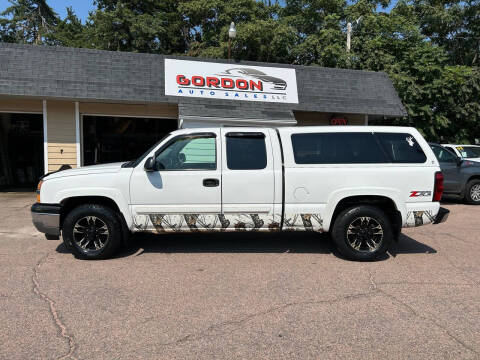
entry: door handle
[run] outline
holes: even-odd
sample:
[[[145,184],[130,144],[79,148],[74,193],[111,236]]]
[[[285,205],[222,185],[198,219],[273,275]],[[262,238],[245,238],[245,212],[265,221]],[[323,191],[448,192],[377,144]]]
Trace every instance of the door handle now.
[[[219,186],[219,181],[218,179],[208,178],[203,180],[203,186],[208,187],[214,187]]]

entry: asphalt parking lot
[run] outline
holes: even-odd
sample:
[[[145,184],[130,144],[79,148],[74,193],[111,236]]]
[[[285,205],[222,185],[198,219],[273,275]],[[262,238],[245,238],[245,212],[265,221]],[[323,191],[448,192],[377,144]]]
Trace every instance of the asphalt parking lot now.
[[[133,245],[111,261],[78,261],[66,252],[60,241],[48,241],[32,227],[29,211],[34,194],[0,194],[0,359],[278,359],[282,358],[305,359],[406,359],[479,359],[480,352],[480,207],[451,203],[444,204],[452,211],[449,220],[443,224],[406,230],[387,258],[374,263],[357,263],[340,259],[326,236],[302,233],[268,234],[245,234],[137,236]]]

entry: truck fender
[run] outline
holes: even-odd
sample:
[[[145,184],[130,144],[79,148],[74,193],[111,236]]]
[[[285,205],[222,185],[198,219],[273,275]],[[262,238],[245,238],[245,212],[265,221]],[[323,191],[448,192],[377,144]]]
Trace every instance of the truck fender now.
[[[325,210],[323,222],[324,227],[324,231],[329,231],[330,227],[332,224],[332,218],[338,205],[341,201],[350,197],[359,196],[378,196],[387,198],[393,201],[397,210],[401,213],[402,219],[402,224],[406,218],[406,207],[404,203],[400,201],[401,197],[399,191],[391,188],[374,188],[364,187],[362,188],[344,188],[335,191],[329,196]]]
[[[128,202],[123,195],[120,190],[112,188],[95,188],[89,187],[87,188],[71,188],[60,191],[56,193],[55,198],[55,203],[61,203],[66,199],[74,197],[101,197],[108,198],[113,201],[117,205],[125,220],[127,227],[130,229],[133,223],[132,216],[129,206],[128,207]]]

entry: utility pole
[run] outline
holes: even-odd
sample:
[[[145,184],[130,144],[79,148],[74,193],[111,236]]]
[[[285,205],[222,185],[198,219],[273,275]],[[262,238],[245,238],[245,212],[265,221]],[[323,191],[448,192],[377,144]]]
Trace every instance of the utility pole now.
[[[229,30],[228,50],[228,60],[230,60],[231,56],[231,42],[236,36],[236,29],[235,24],[236,23],[232,22],[231,23]]]
[[[352,25],[349,21],[347,24],[347,39],[346,48],[347,52],[350,52],[351,46],[351,41]]]
[[[349,53],[351,49],[351,42],[352,28],[353,30],[352,24],[353,23],[349,22],[347,24],[347,36],[346,49],[347,53]],[[363,16],[360,16],[356,21],[355,19],[354,25],[359,25],[360,21],[362,20]]]

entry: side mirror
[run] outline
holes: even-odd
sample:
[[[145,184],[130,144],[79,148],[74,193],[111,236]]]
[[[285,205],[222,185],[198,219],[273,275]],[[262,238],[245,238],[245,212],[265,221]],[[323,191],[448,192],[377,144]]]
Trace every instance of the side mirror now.
[[[463,159],[459,157],[457,157],[456,160],[457,166],[461,166],[462,162],[463,164]]]
[[[148,172],[156,171],[155,160],[153,157],[149,157],[145,162],[144,166],[144,170]]]

